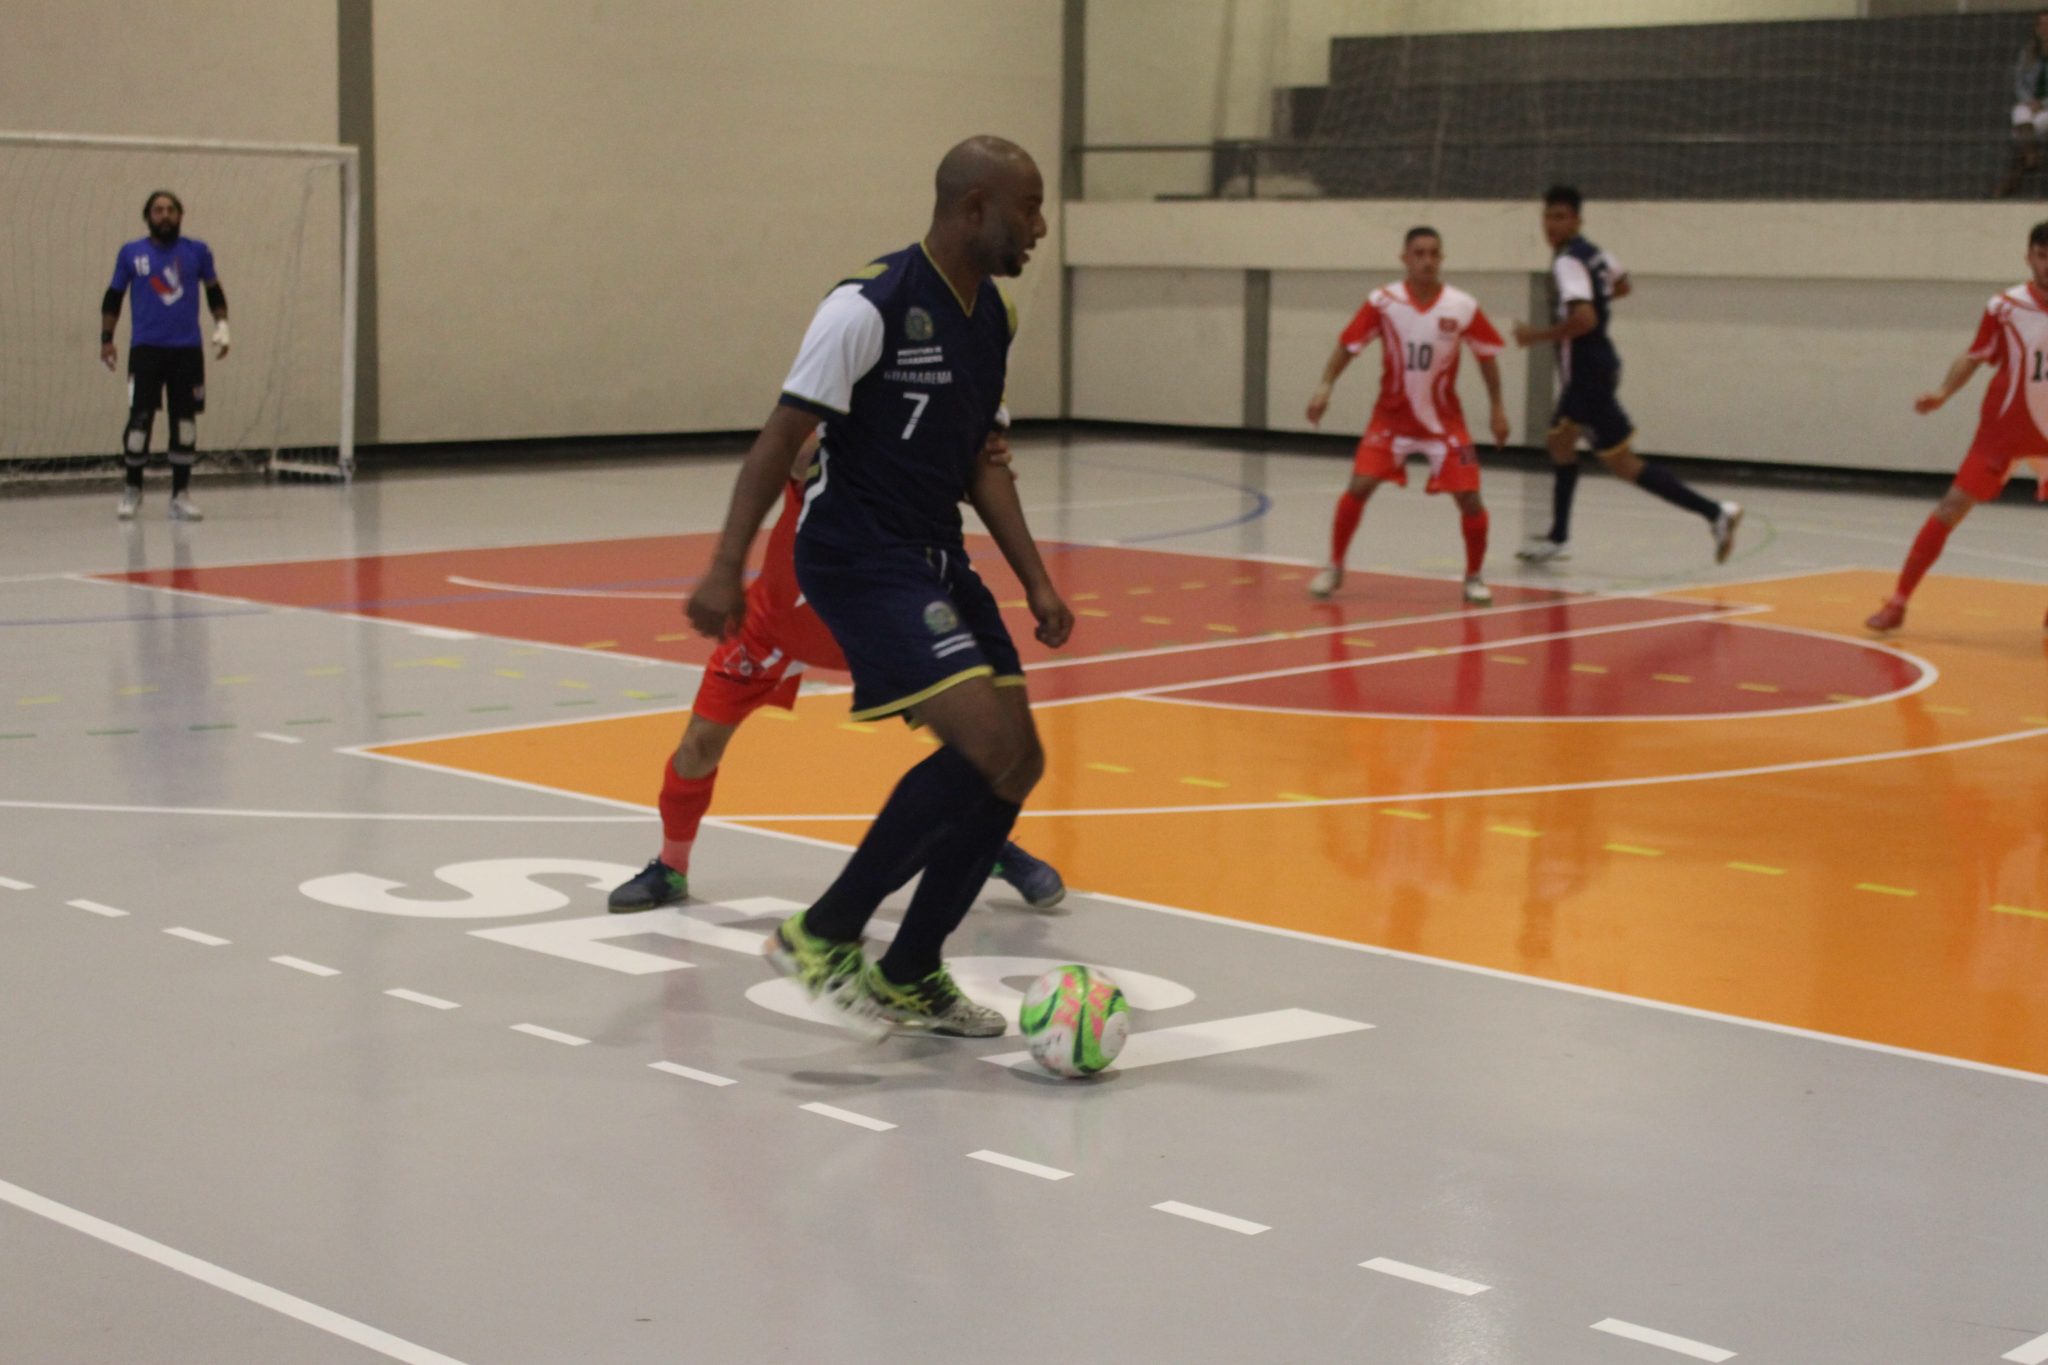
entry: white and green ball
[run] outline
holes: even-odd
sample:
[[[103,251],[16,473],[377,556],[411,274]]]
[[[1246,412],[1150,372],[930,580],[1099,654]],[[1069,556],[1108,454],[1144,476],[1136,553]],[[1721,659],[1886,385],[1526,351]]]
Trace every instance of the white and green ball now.
[[[1076,1078],[1096,1074],[1111,1064],[1123,1048],[1129,1034],[1129,1006],[1121,990],[1107,975],[1078,964],[1069,964],[1047,972],[1034,981],[1023,997],[1019,1022],[1032,1056],[1044,1069],[1063,1077]]]

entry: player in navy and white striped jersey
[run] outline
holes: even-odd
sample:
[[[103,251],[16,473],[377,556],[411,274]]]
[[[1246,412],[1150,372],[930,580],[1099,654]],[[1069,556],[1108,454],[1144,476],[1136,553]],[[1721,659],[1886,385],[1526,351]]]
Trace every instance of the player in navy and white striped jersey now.
[[[1617,399],[1622,365],[1608,334],[1611,303],[1631,291],[1628,276],[1616,260],[1581,235],[1582,196],[1574,187],[1559,185],[1545,193],[1543,232],[1554,252],[1549,281],[1554,321],[1547,328],[1516,324],[1514,332],[1517,345],[1555,344],[1561,387],[1547,446],[1555,468],[1552,524],[1547,534],[1532,536],[1517,555],[1525,561],[1544,562],[1564,556],[1578,475],[1578,446],[1584,438],[1598,457],[1615,475],[1708,522],[1718,563],[1727,560],[1743,510],[1738,503],[1708,500],[1663,467],[1644,461],[1632,450],[1633,424]]]

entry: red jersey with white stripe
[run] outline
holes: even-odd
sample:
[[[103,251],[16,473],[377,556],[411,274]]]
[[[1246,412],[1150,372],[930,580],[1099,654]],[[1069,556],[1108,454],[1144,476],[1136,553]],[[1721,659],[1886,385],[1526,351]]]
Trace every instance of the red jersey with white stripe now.
[[[1340,344],[1355,356],[1377,335],[1383,349],[1381,390],[1369,424],[1375,430],[1384,428],[1391,436],[1442,440],[1454,445],[1471,445],[1455,386],[1462,344],[1481,357],[1491,357],[1504,348],[1502,338],[1471,295],[1446,284],[1426,308],[1416,305],[1404,281],[1373,291],[1340,337]]]

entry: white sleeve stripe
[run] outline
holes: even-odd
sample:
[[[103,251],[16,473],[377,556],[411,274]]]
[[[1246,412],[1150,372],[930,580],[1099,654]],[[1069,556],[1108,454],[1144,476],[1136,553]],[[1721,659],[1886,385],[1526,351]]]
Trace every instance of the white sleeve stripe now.
[[[840,413],[850,411],[853,387],[880,360],[884,345],[884,326],[880,313],[855,283],[836,287],[819,305],[803,340],[799,353],[782,387],[782,392]]]
[[[1565,302],[1592,301],[1594,297],[1591,278],[1584,264],[1573,257],[1560,255],[1555,264],[1553,273],[1561,300]]]

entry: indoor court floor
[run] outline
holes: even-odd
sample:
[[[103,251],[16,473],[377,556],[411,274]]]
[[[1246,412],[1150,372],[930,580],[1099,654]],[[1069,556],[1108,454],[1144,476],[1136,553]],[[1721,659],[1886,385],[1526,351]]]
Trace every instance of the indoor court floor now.
[[[2048,509],[2008,498],[1964,525],[1892,639],[1862,630],[1935,496],[1701,482],[1750,508],[1734,558],[1717,567],[1700,523],[1602,475],[1582,483],[1572,559],[1521,569],[1511,553],[1549,492],[1547,474],[1490,470],[1492,608],[1464,608],[1454,510],[1411,487],[1374,499],[1335,598],[1308,598],[1343,462],[1158,439],[1021,437],[1022,496],[1078,624],[1066,651],[1037,647],[1015,583],[985,539],[969,546],[1023,638],[1049,769],[1015,837],[1062,868],[1073,894],[1042,914],[994,882],[951,946],[964,986],[1012,1013],[1023,983],[1066,960],[1107,967],[1138,1009],[1124,1059],[1094,1082],[1052,1081],[1010,1039],[858,1041],[819,1020],[757,958],[763,934],[821,890],[926,736],[848,720],[843,677],[814,675],[795,709],[750,721],[729,754],[683,908],[610,916],[603,895],[658,846],[652,799],[708,651],[678,611],[723,513],[736,458],[650,459],[385,476],[351,486],[197,486],[204,524],[167,522],[161,482],[128,526],[106,492],[0,500],[0,1360],[11,1362],[618,1362],[844,1360],[1364,1361],[1403,1365],[1645,1365],[1684,1360],[1860,1365],[2048,1364],[2048,654]]]

